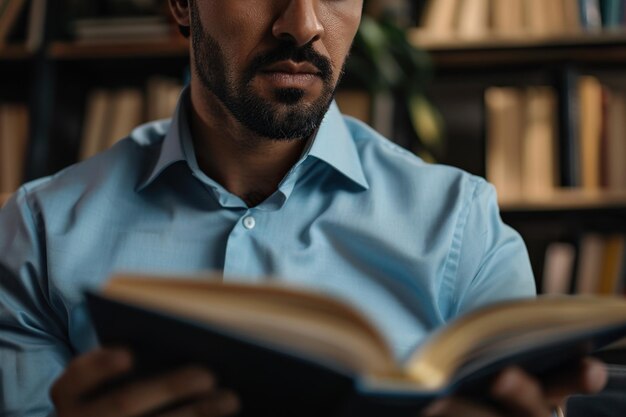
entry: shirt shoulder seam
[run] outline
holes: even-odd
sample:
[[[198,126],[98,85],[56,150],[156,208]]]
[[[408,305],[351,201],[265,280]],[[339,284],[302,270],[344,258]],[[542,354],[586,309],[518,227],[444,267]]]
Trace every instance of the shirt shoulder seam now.
[[[441,312],[447,320],[451,317],[457,301],[453,299],[456,281],[458,276],[458,269],[460,264],[461,252],[465,239],[465,232],[470,212],[473,206],[483,180],[470,174],[469,181],[473,188],[467,193],[468,197],[463,203],[461,210],[458,215],[450,248],[446,257],[444,264],[444,272],[443,276],[440,301],[448,300],[447,304],[443,304],[448,306],[447,311]]]

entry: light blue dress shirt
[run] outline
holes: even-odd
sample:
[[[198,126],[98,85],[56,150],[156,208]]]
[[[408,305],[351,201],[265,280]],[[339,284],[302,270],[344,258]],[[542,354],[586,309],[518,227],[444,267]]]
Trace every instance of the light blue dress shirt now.
[[[267,277],[331,294],[354,305],[381,329],[400,360],[431,331],[475,307],[505,299],[534,296],[536,290],[525,247],[519,235],[501,221],[493,187],[481,179],[450,167],[427,164],[352,118],[344,118],[333,103],[309,148],[280,184],[279,189],[259,206],[251,208],[201,171],[195,157],[188,122],[188,91],[184,92],[172,121],[160,121],[139,127],[110,150],[50,177],[24,185],[0,211],[0,413],[39,416],[50,413],[49,387],[73,356],[92,349],[96,342],[80,298],[83,288],[100,284],[115,271],[193,274],[203,271],[223,271],[225,281],[262,282]]]

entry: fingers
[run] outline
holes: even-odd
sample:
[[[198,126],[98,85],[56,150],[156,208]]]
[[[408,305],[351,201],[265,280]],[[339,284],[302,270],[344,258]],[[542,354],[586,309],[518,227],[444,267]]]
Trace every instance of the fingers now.
[[[555,406],[562,404],[566,397],[576,393],[592,393],[597,392],[603,388],[607,381],[607,372],[605,367],[601,362],[591,359],[584,359],[578,367],[572,367],[569,371],[561,372],[550,380],[544,381],[544,385],[538,380],[519,368],[513,367],[504,370],[497,378],[491,388],[490,396],[499,406],[497,411],[484,405],[478,405],[467,400],[453,397],[438,401],[429,407],[421,416],[427,417],[462,416],[471,417],[517,416],[552,417]]]
[[[501,417],[494,411],[484,406],[480,406],[467,400],[459,398],[447,398],[436,402],[429,406],[420,416],[421,417],[492,417]]]
[[[111,393],[105,395],[87,404],[83,404],[81,408],[82,415],[97,417],[115,416],[126,417],[139,416],[146,413],[155,411],[169,404],[204,396],[213,396],[215,388],[215,382],[212,376],[207,372],[198,368],[187,368],[147,380],[130,384]],[[202,415],[200,414],[187,414],[191,415]]]
[[[532,377],[519,368],[512,367],[502,372],[498,377],[492,387],[491,392],[492,397],[515,415],[539,417],[551,417],[554,404],[551,403],[545,394],[538,380]]]
[[[118,349],[100,349],[75,359],[68,367],[64,374],[56,381],[51,391],[51,396],[59,417],[133,417],[155,412],[177,404],[182,405],[166,416],[228,416],[238,409],[238,401],[234,394],[226,391],[218,391],[212,374],[204,369],[189,367],[141,381],[121,385],[113,390],[106,390],[95,396],[95,391],[132,370],[133,361],[129,352]]]
[[[238,412],[240,407],[238,399],[235,394],[229,391],[218,391],[213,397],[191,404],[168,413],[161,414],[157,417],[186,417],[190,416],[207,417],[219,417],[232,415]]]
[[[573,366],[568,370],[553,377],[548,379],[545,384],[545,389],[547,397],[556,404],[560,403],[568,396],[575,394],[592,394],[602,390],[606,384],[608,379],[608,373],[605,365],[600,361],[590,358],[585,358],[580,362],[579,366]]]
[[[72,361],[64,373],[54,384],[50,393],[52,399],[58,410],[77,402],[84,395],[100,386],[105,382],[122,375],[130,370],[132,366],[132,358],[129,352],[119,349],[99,349],[79,357]]]

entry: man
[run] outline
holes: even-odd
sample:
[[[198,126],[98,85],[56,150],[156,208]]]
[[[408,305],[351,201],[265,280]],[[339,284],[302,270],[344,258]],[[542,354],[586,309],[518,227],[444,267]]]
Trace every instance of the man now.
[[[139,416],[167,408],[167,416],[218,416],[234,414],[240,406],[237,394],[220,388],[208,369],[189,368],[126,385],[96,396],[97,389],[133,368],[133,357],[123,349],[98,349],[81,303],[81,289],[101,283],[115,270],[187,273],[210,269],[223,271],[225,280],[257,281],[271,274],[348,300],[382,327],[400,359],[428,332],[472,308],[502,299],[532,296],[535,288],[522,240],[500,221],[493,189],[480,179],[451,168],[427,165],[353,120],[343,119],[331,101],[361,17],[362,0],[169,0],[176,22],[190,30],[192,79],[171,122],[143,125],[110,151],[53,176],[24,186],[0,212],[0,382],[2,411],[8,415],[109,416]],[[606,380],[604,367],[588,360],[578,371],[545,387],[519,369],[509,369],[496,380],[491,391],[495,406],[488,407],[457,398],[446,398],[422,413],[427,416],[548,416],[564,395],[576,391],[596,391]]]

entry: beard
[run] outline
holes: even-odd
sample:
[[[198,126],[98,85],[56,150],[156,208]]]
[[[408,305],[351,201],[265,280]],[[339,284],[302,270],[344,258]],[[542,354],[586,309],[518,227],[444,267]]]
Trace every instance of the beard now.
[[[316,52],[310,44],[300,47],[289,41],[284,41],[274,49],[255,57],[245,70],[240,80],[232,81],[227,75],[235,73],[226,66],[224,55],[217,41],[206,32],[201,22],[195,1],[191,1],[191,38],[195,62],[194,71],[203,86],[213,93],[216,97],[238,122],[259,136],[274,140],[287,140],[308,139],[319,127],[334,97],[337,82],[333,84],[333,72],[330,60]],[[298,88],[276,88],[273,92],[273,100],[264,98],[255,92],[252,86],[252,81],[266,66],[286,60],[292,60],[297,63],[307,62],[315,66],[323,83],[322,93],[311,104],[304,103],[305,91]]]

